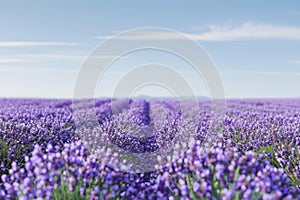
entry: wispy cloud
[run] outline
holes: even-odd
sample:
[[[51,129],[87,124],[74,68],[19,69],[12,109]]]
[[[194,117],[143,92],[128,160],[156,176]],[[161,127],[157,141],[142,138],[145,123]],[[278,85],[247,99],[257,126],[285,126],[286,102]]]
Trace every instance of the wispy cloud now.
[[[206,31],[196,34],[190,34],[186,33],[185,35],[192,39],[200,41],[224,41],[247,40],[272,39],[281,39],[300,40],[300,27],[286,26],[280,26],[269,24],[256,24],[252,22],[246,22],[236,27],[225,25],[209,25]],[[139,31],[139,35],[131,35],[119,37],[118,39],[125,40],[171,40],[186,39],[178,34],[156,31],[149,32],[145,31]],[[99,36],[98,39],[108,39],[111,37],[105,36]]]
[[[198,34],[191,34],[190,36],[196,40],[217,41],[225,41],[240,40],[263,39],[300,39],[300,27],[284,26],[277,26],[269,24],[255,24],[251,22],[247,22],[237,27],[220,26],[212,25],[209,27],[209,31],[204,33]]]
[[[25,62],[28,60],[24,59],[12,58],[0,58],[0,63],[14,63]]]
[[[300,60],[294,60],[289,62],[291,63],[292,64],[300,65]]]
[[[82,61],[88,58],[91,59],[112,59],[118,57],[114,55],[93,56],[74,54],[15,54],[17,55],[12,55],[0,56],[0,63],[16,63],[35,62],[55,61]],[[126,56],[122,56],[121,59],[123,59],[127,58]]]
[[[272,71],[254,70],[237,70],[235,71],[224,71],[220,73],[222,74],[239,75],[265,75],[270,76],[274,75],[279,76],[300,76],[300,72],[296,72],[282,71]]]
[[[20,41],[0,41],[0,47],[30,47],[47,46],[73,46],[82,45],[81,43],[77,43],[61,42],[38,42]]]
[[[27,72],[31,72],[35,73],[36,72],[45,72],[66,73],[74,73],[78,70],[76,68],[72,68],[64,67],[57,68],[41,67],[23,67],[19,66],[13,67],[9,67],[5,66],[7,67],[0,67],[0,72],[10,72],[8,73],[22,72],[26,71]]]
[[[0,58],[0,63],[16,63],[35,62],[48,61],[65,60],[69,61],[76,60],[82,60],[86,58],[87,57],[83,55],[79,55],[57,54],[11,54],[7,55],[1,55]]]
[[[164,32],[156,31],[147,32],[146,30],[140,30],[139,29],[138,34],[132,34],[124,36],[118,36],[114,39],[123,40],[170,40],[185,39],[185,37],[180,36],[180,35],[168,32]],[[99,36],[94,38],[98,39],[109,39],[112,37],[110,36]]]

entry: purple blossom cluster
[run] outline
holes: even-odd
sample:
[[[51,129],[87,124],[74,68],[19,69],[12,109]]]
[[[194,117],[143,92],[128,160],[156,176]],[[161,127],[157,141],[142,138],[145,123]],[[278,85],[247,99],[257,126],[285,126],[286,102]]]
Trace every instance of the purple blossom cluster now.
[[[44,147],[49,143],[53,145],[57,145],[61,146],[66,143],[77,140],[74,129],[74,125],[72,117],[71,102],[70,100],[62,100],[58,101],[52,100],[44,100],[36,99],[32,100],[26,99],[2,99],[0,102],[0,145],[3,157],[1,157],[0,164],[0,172],[7,172],[10,167],[12,161],[17,160],[23,160],[25,155],[29,155],[33,150],[34,146],[38,144]]]
[[[248,151],[241,154],[237,148],[231,146],[231,141],[227,141],[225,146],[221,142],[204,154],[200,149],[199,143],[194,144],[191,149],[187,152],[182,157],[161,170],[157,179],[156,188],[156,192],[160,197],[169,196],[174,199],[179,196],[184,199],[255,199],[259,197],[263,199],[293,199],[298,198],[299,191],[295,188],[290,187],[289,177],[285,174],[283,169],[279,169],[273,166],[264,158],[262,154],[257,154],[252,151]]]
[[[106,167],[101,156],[97,157],[88,154],[88,150],[82,143],[78,142],[67,144],[61,149],[57,146],[48,145],[44,153],[41,147],[36,145],[31,156],[25,156],[25,167],[23,168],[14,162],[8,174],[3,174],[1,178],[4,184],[4,188],[0,193],[2,197],[9,198],[17,196],[22,199],[32,199],[39,198],[52,199],[54,196],[62,193],[63,187],[66,187],[69,193],[73,193],[79,196],[91,199],[107,199],[119,197],[126,199],[175,199],[179,197],[183,199],[190,199],[203,198],[210,199],[214,198],[227,199],[252,199],[255,197],[261,197],[264,199],[292,199],[297,198],[297,189],[290,187],[290,182],[288,177],[283,170],[270,165],[268,161],[263,159],[263,156],[250,151],[244,154],[240,154],[236,148],[230,146],[229,140],[226,147],[221,143],[217,145],[205,154],[199,150],[199,144],[194,144],[190,150],[184,154],[182,158],[178,160],[160,168],[155,173],[131,174],[123,172],[119,172]]]
[[[127,197],[131,196],[132,190],[138,191],[132,187],[140,182],[147,184],[145,175],[140,175],[117,172],[105,166],[101,156],[97,157],[88,154],[88,150],[81,142],[77,142],[63,145],[63,147],[48,145],[45,153],[39,145],[36,145],[31,155],[25,157],[25,168],[20,167],[17,162],[13,162],[12,167],[9,171],[9,174],[3,174],[1,177],[4,187],[0,193],[0,197],[7,198],[12,198],[16,196],[22,199],[37,199],[35,198],[51,199],[57,197],[61,199],[59,195],[63,194],[64,186],[68,192],[83,197],[89,197],[89,199],[107,199],[119,196]]]
[[[0,199],[39,199],[195,199],[300,199],[300,99],[277,99],[228,100],[225,117],[222,121],[222,127],[218,129],[218,136],[210,149],[204,149],[204,139],[212,134],[210,127],[212,119],[211,102],[207,100],[200,100],[198,109],[188,100],[181,102],[171,99],[162,100],[124,99],[70,100],[12,99],[1,99],[0,104]],[[192,136],[194,142],[184,151],[178,151],[161,159],[159,155],[153,163],[158,163],[155,170],[148,172],[131,173],[112,168],[108,161],[114,154],[101,148],[96,155],[91,145],[97,146],[101,139],[108,139],[110,143],[130,153],[143,154],[174,145],[173,141],[183,139],[187,134]],[[95,113],[95,120],[89,118],[89,113]],[[146,161],[139,166],[152,165]],[[86,143],[89,139],[93,143]]]

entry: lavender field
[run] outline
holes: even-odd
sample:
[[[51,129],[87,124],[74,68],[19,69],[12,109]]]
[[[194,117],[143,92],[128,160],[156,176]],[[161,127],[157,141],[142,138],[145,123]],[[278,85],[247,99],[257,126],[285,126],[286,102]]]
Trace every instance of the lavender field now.
[[[202,151],[205,140],[212,133],[210,128],[212,117],[209,100],[199,100],[199,110],[189,105],[188,100],[184,106],[172,99],[158,100],[133,99],[128,101],[104,99],[78,101],[66,100],[26,99],[0,99],[0,199],[225,199],[300,199],[300,99],[271,99],[227,100],[225,116],[210,147]],[[92,139],[96,147],[99,134],[105,135],[109,142],[125,151],[141,154],[158,150],[169,145],[183,130],[189,133],[194,140],[187,151],[181,153],[175,160],[171,159],[165,163],[160,162],[161,158],[157,157],[155,170],[136,173],[116,169],[108,163],[107,158],[111,156],[109,151],[101,150],[95,153],[86,141]],[[85,115],[92,110],[96,113],[97,121],[96,127],[85,126]],[[139,132],[152,132],[151,136],[135,137],[134,133]],[[73,105],[84,114],[74,117]],[[145,162],[141,166],[149,164]]]

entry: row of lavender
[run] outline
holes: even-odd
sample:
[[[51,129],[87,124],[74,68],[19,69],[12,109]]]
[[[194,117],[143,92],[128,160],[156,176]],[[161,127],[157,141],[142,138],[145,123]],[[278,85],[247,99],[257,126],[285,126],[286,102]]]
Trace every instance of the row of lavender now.
[[[25,199],[30,199],[40,197],[48,199],[174,199],[180,197],[186,199],[282,199],[292,199],[299,198],[300,174],[300,100],[229,100],[223,127],[218,131],[220,136],[206,153],[201,152],[204,139],[211,133],[209,127],[211,119],[210,102],[206,100],[199,100],[200,111],[187,102],[184,106],[173,100],[111,100],[107,99],[76,101],[72,107],[72,100],[36,100],[2,99],[0,103],[0,176],[0,197],[7,199],[17,197]],[[90,135],[97,146],[97,134],[105,135],[111,143],[127,152],[142,154],[164,148],[183,130],[188,130],[195,140],[188,150],[175,160],[171,160],[167,164],[158,159],[158,164],[155,171],[133,173],[118,171],[109,164],[106,158],[111,157],[108,151],[101,151],[96,154],[92,153],[85,136]],[[85,119],[86,115],[94,112],[96,117],[96,124],[85,126],[90,122]],[[76,109],[76,118],[74,114],[74,105]]]

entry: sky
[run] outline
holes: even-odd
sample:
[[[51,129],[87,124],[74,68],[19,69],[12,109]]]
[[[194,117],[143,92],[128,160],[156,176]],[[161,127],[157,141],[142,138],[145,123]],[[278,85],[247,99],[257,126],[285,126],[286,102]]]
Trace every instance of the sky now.
[[[28,0],[26,1],[0,1],[0,97],[31,97],[54,98],[73,98],[76,81],[83,63],[95,48],[104,41],[114,35],[127,30],[146,27],[158,27],[170,29],[183,33],[203,47],[215,64],[221,77],[227,98],[289,98],[300,97],[300,1],[260,1],[256,0],[248,1],[195,1],[158,0],[96,1],[56,1],[38,1]],[[138,66],[149,63],[157,63],[169,66],[185,77],[197,95],[206,96],[210,94],[204,80],[195,74],[190,66],[179,58],[168,53],[151,50],[147,50],[131,53],[122,57],[114,63],[98,83],[94,96],[110,96],[115,86],[120,80],[124,74]],[[173,94],[167,88],[151,85],[137,89],[133,95],[166,96]],[[169,40],[170,36],[157,33],[149,36],[161,40]],[[147,35],[143,35],[139,40],[148,39]],[[137,38],[127,38],[128,42]]]

